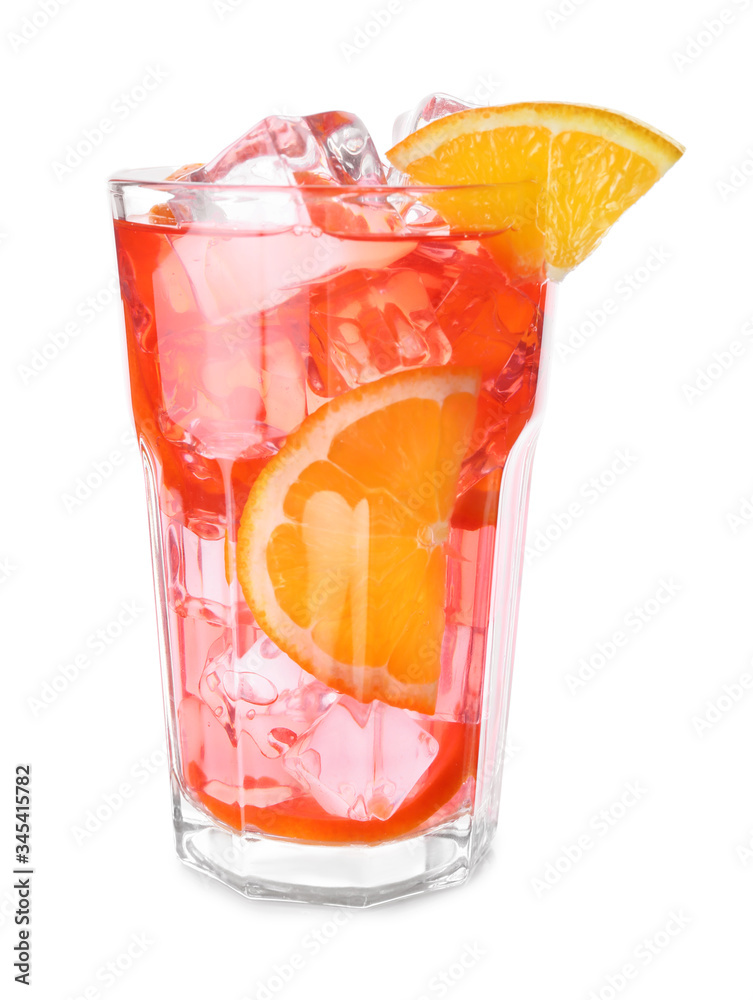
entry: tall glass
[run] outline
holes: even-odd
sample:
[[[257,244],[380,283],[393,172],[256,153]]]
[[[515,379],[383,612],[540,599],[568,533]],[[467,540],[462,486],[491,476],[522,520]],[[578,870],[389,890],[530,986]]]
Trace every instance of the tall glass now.
[[[122,174],[110,181],[135,422],[145,471],[160,634],[177,849],[183,861],[249,896],[365,905],[462,882],[487,849],[496,828],[532,455],[540,423],[546,284],[544,273],[513,273],[510,248],[531,213],[529,184],[472,188],[244,187],[164,181],[159,172]],[[464,228],[462,207],[470,197],[497,221],[505,204],[510,230]]]

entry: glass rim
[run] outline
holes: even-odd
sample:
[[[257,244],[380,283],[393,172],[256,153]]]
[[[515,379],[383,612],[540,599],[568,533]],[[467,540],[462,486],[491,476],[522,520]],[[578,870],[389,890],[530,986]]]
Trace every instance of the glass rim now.
[[[526,185],[541,186],[541,181],[534,178],[526,178],[514,181],[432,185],[410,184],[402,185],[380,184],[283,184],[239,184],[216,182],[204,182],[181,180],[159,180],[154,177],[155,173],[164,171],[168,174],[177,168],[160,167],[121,170],[108,177],[107,183],[110,190],[122,187],[145,187],[168,192],[195,189],[199,191],[266,193],[291,193],[304,192],[330,195],[389,194],[405,194],[418,197],[434,192],[482,191],[511,190]]]

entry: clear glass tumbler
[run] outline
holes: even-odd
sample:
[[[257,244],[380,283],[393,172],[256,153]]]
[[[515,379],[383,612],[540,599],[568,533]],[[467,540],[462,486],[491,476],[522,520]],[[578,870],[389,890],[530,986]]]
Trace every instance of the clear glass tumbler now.
[[[547,282],[543,273],[512,274],[507,239],[530,214],[534,194],[527,184],[456,189],[343,186],[251,187],[164,181],[167,171],[123,173],[110,182],[135,421],[146,479],[171,766],[177,851],[183,861],[251,897],[365,905],[462,882],[484,854],[496,828],[532,456],[540,422]],[[458,222],[468,197],[498,221],[505,204],[510,228],[471,231]]]

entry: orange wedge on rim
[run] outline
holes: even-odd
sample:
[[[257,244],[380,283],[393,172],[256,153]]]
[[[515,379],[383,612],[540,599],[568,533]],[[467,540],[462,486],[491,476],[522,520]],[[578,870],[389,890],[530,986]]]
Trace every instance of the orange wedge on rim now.
[[[509,232],[488,240],[491,251],[515,273],[523,276],[535,273],[545,264],[550,277],[560,278],[585,258],[622,213],[639,198],[681,157],[684,148],[667,136],[632,118],[598,107],[560,103],[525,103],[467,110],[436,120],[408,137],[387,152],[388,159],[416,185],[464,185],[536,183],[538,192],[533,218]],[[484,197],[477,191],[432,195],[432,202],[452,226],[491,229]],[[499,229],[507,228],[509,209],[500,215]]]

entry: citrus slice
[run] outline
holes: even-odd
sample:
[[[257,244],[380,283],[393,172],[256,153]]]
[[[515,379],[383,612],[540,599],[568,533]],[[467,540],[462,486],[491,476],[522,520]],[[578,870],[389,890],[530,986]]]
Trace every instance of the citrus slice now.
[[[559,278],[583,260],[622,213],[640,197],[682,156],[683,147],[640,121],[599,107],[559,103],[525,103],[467,110],[436,120],[408,137],[387,152],[388,159],[414,183],[432,185],[518,184],[528,180],[539,184],[535,219],[489,241],[495,254],[521,274],[532,274],[545,263],[550,277]],[[475,191],[433,195],[436,206],[452,225],[488,230],[487,201]],[[505,212],[498,228],[506,228]]]
[[[236,552],[236,574],[259,627],[300,666],[328,685],[365,702],[375,699],[428,714],[435,710],[444,624],[446,557],[444,549],[460,471],[474,424],[480,380],[477,369],[442,367],[401,372],[343,394],[309,415],[265,468],[251,490],[240,523]]]

